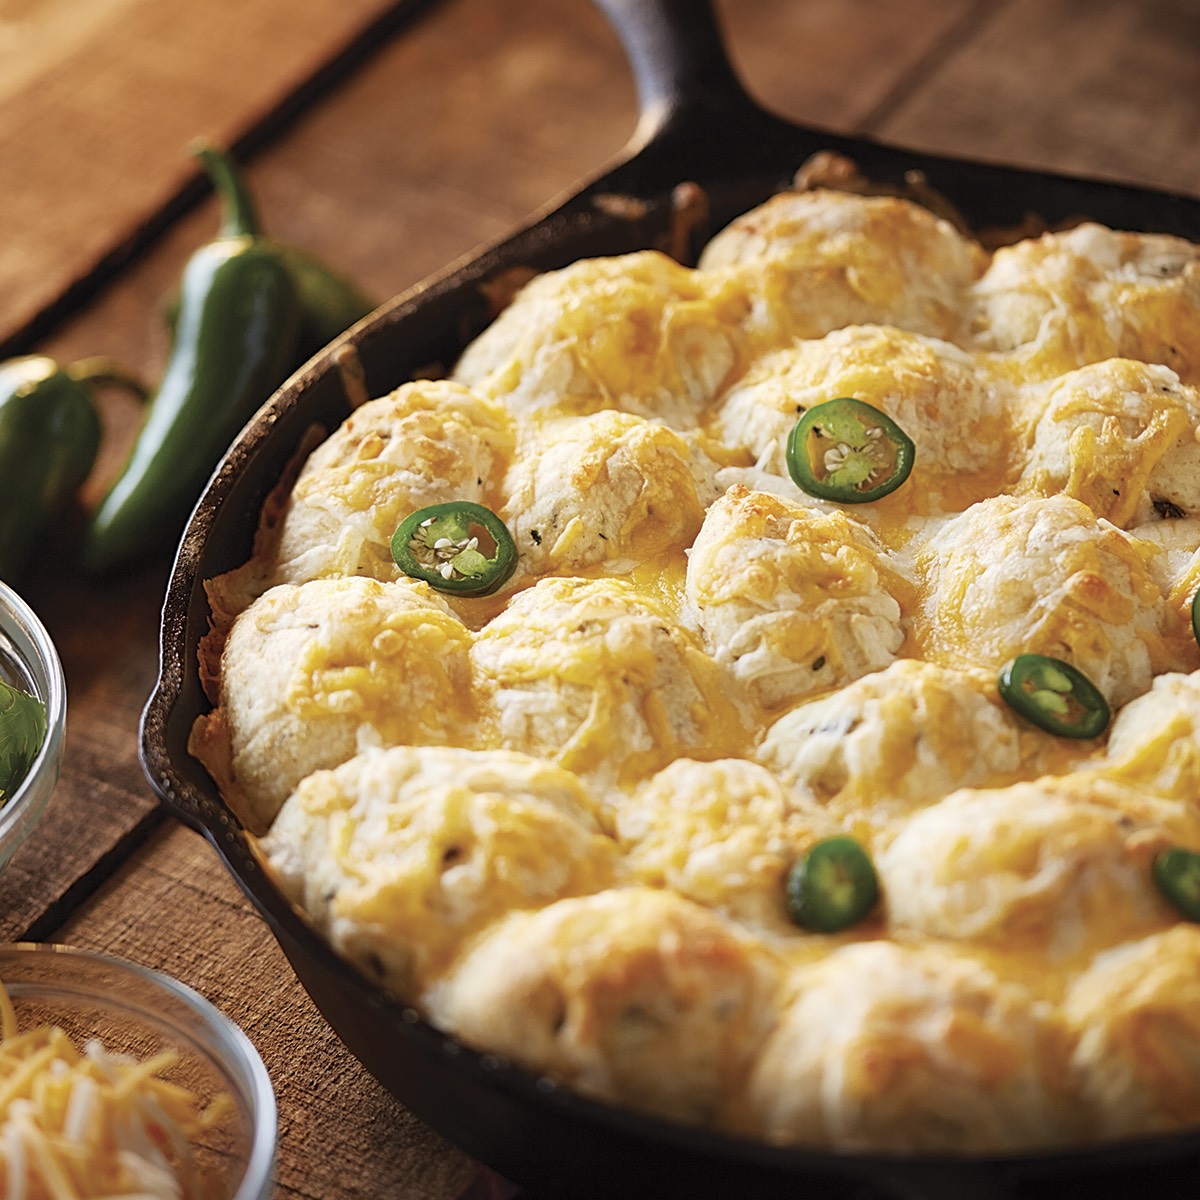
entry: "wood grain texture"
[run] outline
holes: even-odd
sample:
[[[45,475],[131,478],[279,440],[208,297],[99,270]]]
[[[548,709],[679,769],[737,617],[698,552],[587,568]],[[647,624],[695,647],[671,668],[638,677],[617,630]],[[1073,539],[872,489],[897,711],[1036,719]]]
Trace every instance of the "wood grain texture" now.
[[[906,0],[905,4],[882,0],[814,0],[785,4],[770,0],[721,0],[718,6],[731,58],[749,91],[770,108],[801,123],[851,133],[865,132],[872,114],[887,107],[891,95],[908,81],[920,76],[926,62],[974,18],[980,0]]]
[[[157,0],[57,0],[47,5],[5,0],[0,5],[0,60],[12,68],[0,72],[0,180],[5,228],[0,252],[0,345],[106,258],[112,255],[197,173],[186,148],[199,135],[229,144],[254,127],[395,4],[395,0],[288,0],[207,0],[202,4],[161,3]]]
[[[1192,0],[1165,0],[1131,4],[1110,0],[1016,0],[982,7],[974,20],[867,124],[871,131],[902,144],[1000,162],[1134,182],[1200,196],[1200,6]]]

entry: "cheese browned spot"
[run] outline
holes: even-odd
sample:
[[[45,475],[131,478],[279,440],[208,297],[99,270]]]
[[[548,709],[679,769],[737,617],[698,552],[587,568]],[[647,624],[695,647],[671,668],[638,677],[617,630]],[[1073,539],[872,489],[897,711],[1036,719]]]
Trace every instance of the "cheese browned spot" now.
[[[734,282],[685,268],[659,252],[646,251],[609,259],[590,259],[538,276],[523,288],[495,322],[468,347],[455,366],[454,378],[481,394],[502,402],[518,417],[586,414],[612,408],[664,421],[680,430],[695,426],[700,412],[742,363],[742,326],[750,301]]]
[[[924,657],[948,665],[973,665],[997,670],[1016,654],[1035,653],[1066,660],[1087,675],[1112,705],[1119,706],[1148,689],[1155,672],[1166,668],[1165,601],[1149,570],[1149,553],[1135,540],[1094,514],[1085,504],[1065,496],[1026,500],[1002,495],[973,506],[938,529],[916,552],[917,568],[924,581],[925,599],[914,619],[914,634]]]

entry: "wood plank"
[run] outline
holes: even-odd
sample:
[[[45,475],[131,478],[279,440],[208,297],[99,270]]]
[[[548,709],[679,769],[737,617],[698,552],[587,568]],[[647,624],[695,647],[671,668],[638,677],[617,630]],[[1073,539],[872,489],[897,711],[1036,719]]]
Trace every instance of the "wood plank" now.
[[[224,873],[214,852],[198,835],[172,824],[151,835],[136,863],[120,870],[92,901],[85,914],[64,924],[53,941],[113,953],[184,979],[240,1025],[258,1049],[272,1079],[280,1112],[275,1194],[282,1200],[372,1200],[379,1197],[403,1197],[407,1200],[446,1200],[460,1192],[475,1171],[471,1161],[408,1114],[342,1046],[319,1015],[265,926]]]
[[[1005,4],[981,7],[975,21],[913,80],[869,124],[869,129],[888,139],[932,150],[1047,169],[1101,176],[1200,195],[1200,7],[1191,0],[1156,0],[1152,3],[1099,4],[1086,0],[1014,0]]]
[[[200,132],[226,142],[237,140],[342,37],[389,7],[383,0],[355,0],[334,24],[317,0],[290,7],[283,39],[265,35],[273,0],[244,5],[222,0],[212,22],[173,5],[161,11],[148,0],[106,0],[80,16],[81,0],[58,0],[44,7],[6,0],[0,6],[0,47],[24,56],[0,86],[0,151],[27,165],[8,218],[17,235],[0,248],[0,285],[11,299],[0,310],[0,347],[30,319],[150,222],[196,176],[185,145]],[[526,187],[458,244],[460,251],[497,234],[613,154],[632,131],[633,87],[616,38],[587,0],[572,0],[569,21],[545,20],[537,5],[508,3],[467,4],[402,40],[388,70],[372,73],[374,103],[361,106],[353,140],[338,136],[326,155],[313,155],[310,138],[293,176],[273,175],[298,203],[293,218],[301,238],[322,201],[321,171],[331,164],[342,181],[369,154],[372,180],[393,180],[412,199],[411,222],[424,231],[477,220],[476,205],[497,173]],[[970,1],[914,0],[916,13],[869,5],[840,6],[833,0],[789,9],[771,0],[735,7],[727,0],[723,7],[733,51],[750,79],[809,120],[847,129],[910,69]],[[426,62],[474,63],[476,70],[457,72],[454,87],[430,88]],[[211,63],[225,44],[222,79],[240,71],[238,90],[214,85]],[[375,194],[362,229],[364,241],[390,210]],[[444,262],[429,256],[404,281],[379,284],[385,296]],[[325,105],[311,134],[336,127],[338,116]],[[362,264],[366,276],[382,274],[374,241]],[[161,106],[161,85],[170,71],[172,103]],[[795,46],[805,47],[806,66],[797,71]],[[157,48],[153,67],[143,52],[148,40]],[[846,90],[846,74],[870,83]],[[883,46],[899,47],[879,69]],[[171,47],[165,61],[158,62],[158,43]],[[443,146],[438,135],[451,129],[454,139]],[[254,67],[241,58],[253,47]]]
[[[969,20],[979,0],[850,0],[807,0],[789,5],[772,0],[720,0],[718,7],[732,60],[749,91],[769,108],[800,123],[845,132],[861,132],[869,118],[906,81],[918,77],[927,58]]]
[[[276,0],[209,0],[204,4],[163,4],[155,0],[57,0],[48,6],[7,0],[0,3],[0,46],[6,66],[0,81],[0,191],[4,196],[5,237],[0,244],[0,346],[7,345],[45,309],[108,259],[120,260],[127,247],[197,175],[187,149],[190,139],[203,135],[230,144],[262,124],[329,63],[396,7],[396,0],[291,1],[282,15]]]

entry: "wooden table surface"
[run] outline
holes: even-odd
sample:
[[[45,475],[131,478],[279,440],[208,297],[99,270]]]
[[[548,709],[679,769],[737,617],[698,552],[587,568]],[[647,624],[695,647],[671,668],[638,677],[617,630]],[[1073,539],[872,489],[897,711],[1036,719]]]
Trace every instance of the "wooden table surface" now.
[[[636,120],[635,91],[616,37],[588,0],[454,0],[397,6],[384,0],[210,0],[193,6],[131,0],[0,0],[0,352],[47,352],[65,361],[103,352],[156,379],[167,352],[159,305],[191,251],[214,233],[216,216],[186,149],[198,134],[242,147],[266,223],[277,236],[315,251],[384,299],[507,228],[620,151]],[[79,523],[65,523],[22,588],[56,639],[68,678],[69,716],[63,777],[45,819],[0,881],[0,937],[60,941],[119,954],[186,980],[242,1025],[263,1055],[279,1097],[278,1196],[331,1200],[355,1197],[455,1198],[478,1167],[402,1110],[341,1047],[308,1000],[271,937],[203,840],[161,815],[137,761],[137,721],[156,672],[158,612],[168,567],[161,561],[105,584],[87,580],[73,566]],[[808,124],[942,152],[1137,181],[1200,195],[1200,7],[1192,0],[724,0],[719,5],[734,60],[753,93],[779,112]],[[126,453],[139,416],[133,402],[104,394],[105,451],[82,500],[93,504]]]

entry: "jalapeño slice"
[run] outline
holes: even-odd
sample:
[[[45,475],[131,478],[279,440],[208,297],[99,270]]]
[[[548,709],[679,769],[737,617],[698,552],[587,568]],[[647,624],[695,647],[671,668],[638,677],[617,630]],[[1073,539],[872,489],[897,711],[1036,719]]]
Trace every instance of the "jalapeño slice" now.
[[[1200,644],[1200,588],[1198,588],[1192,599],[1190,611],[1191,615],[1191,624],[1194,637],[1198,644]]]
[[[817,405],[805,412],[790,433],[785,454],[790,476],[799,488],[812,496],[844,503],[864,503],[877,500],[898,488],[910,475],[915,457],[914,443],[890,417],[866,402],[843,396]]]
[[[482,596],[494,592],[513,574],[517,557],[516,546],[506,526],[490,509],[474,503],[463,501],[436,504],[414,511],[397,529],[391,540],[391,553],[398,567],[410,577],[423,580],[440,591],[467,596]]]
[[[1153,877],[1160,891],[1184,916],[1193,921],[1200,921],[1200,854],[1173,846],[1157,855],[1152,864]]]
[[[997,686],[1001,697],[1022,716],[1045,731],[1059,736],[1081,739],[1095,738],[1102,734],[1109,724],[1110,710],[1105,698],[1086,676],[1070,664],[1055,658],[1034,654],[1016,656],[1000,670]]]
[[[786,881],[786,897],[789,917],[796,924],[812,932],[829,933],[846,929],[862,920],[876,903],[879,893],[877,876],[870,858],[858,842],[847,836],[840,835],[827,838],[814,844],[805,856],[793,864]]]

